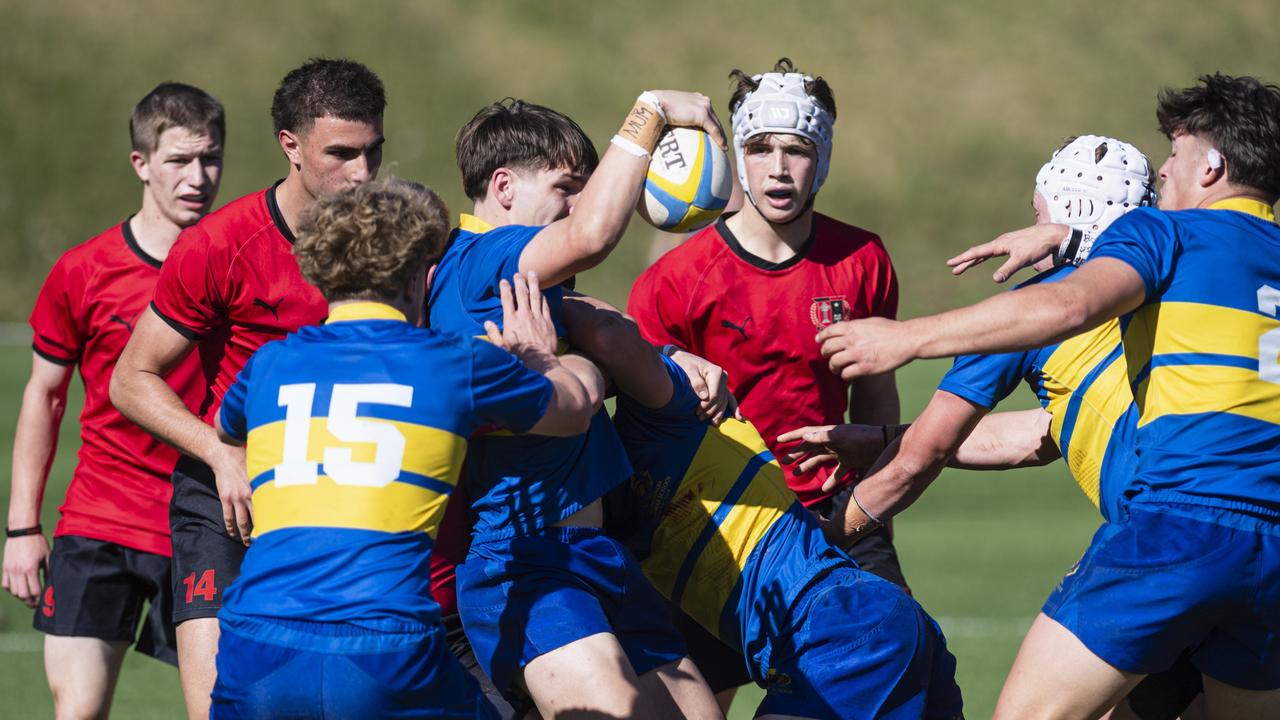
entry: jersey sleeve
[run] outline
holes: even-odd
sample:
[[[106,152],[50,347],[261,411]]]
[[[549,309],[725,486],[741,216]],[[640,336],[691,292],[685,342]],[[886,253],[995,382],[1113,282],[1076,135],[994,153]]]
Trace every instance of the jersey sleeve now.
[[[871,316],[895,320],[898,312],[899,296],[898,280],[892,263],[887,251],[878,239],[875,245],[879,252],[874,255],[874,264],[869,275],[872,280],[863,286]]]
[[[978,405],[991,409],[1015,390],[1020,381],[1031,371],[1032,353],[1027,352],[985,355],[964,355],[956,357],[951,368],[940,381],[939,389],[949,392]]]
[[[485,306],[496,301],[499,296],[499,281],[503,279],[509,280],[519,272],[519,260],[523,251],[542,228],[529,226],[503,226],[484,233],[482,239],[472,245],[466,262],[460,266],[459,285],[464,305],[468,307]]]
[[[476,425],[496,424],[518,433],[528,432],[545,414],[554,392],[553,385],[546,377],[525,367],[515,356],[484,341],[473,340],[472,345],[472,363],[471,388]]]
[[[648,269],[635,281],[628,300],[627,311],[635,320],[643,337],[652,344],[659,345],[672,344],[689,351],[696,352],[688,329],[687,304],[682,293],[678,291],[675,280],[668,274],[667,263],[660,261]]]
[[[250,380],[255,363],[263,353],[261,349],[252,356],[238,374],[235,381],[224,395],[219,412],[219,416],[222,429],[227,435],[242,442],[247,441],[248,430],[247,423],[247,396],[250,385]]]
[[[1132,267],[1140,276],[1144,284],[1148,302],[1163,293],[1172,277],[1173,269],[1181,248],[1175,224],[1158,210],[1147,208],[1139,208],[1124,215],[1118,219],[1099,236],[1089,253],[1089,261],[1106,257],[1117,259]]]
[[[72,262],[65,254],[54,266],[39,292],[29,320],[33,333],[33,350],[44,359],[60,365],[73,365],[80,359],[86,339],[83,320],[80,316],[81,304],[77,288],[83,284],[74,281]]]
[[[215,245],[204,230],[198,225],[183,231],[163,264],[154,292],[151,308],[176,331],[189,339],[196,340],[209,333],[220,323],[224,311],[228,263],[220,243]]]
[[[617,397],[616,412],[619,417],[625,417],[630,424],[628,429],[640,428],[650,441],[666,437],[687,437],[690,430],[706,423],[696,416],[700,402],[685,372],[669,357],[660,357],[674,389],[671,399],[661,408],[647,408],[621,392]]]

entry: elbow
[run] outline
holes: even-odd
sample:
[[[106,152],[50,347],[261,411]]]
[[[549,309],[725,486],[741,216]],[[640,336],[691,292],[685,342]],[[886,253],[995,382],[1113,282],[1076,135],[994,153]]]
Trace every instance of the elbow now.
[[[122,377],[126,373],[118,364],[111,376],[109,383],[109,399],[113,406],[120,412],[128,417],[129,413],[126,411],[127,405],[127,383]]]

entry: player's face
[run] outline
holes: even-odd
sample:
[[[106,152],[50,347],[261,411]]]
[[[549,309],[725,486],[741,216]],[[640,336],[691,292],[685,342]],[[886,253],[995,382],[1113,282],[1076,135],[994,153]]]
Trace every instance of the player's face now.
[[[805,210],[817,171],[817,147],[799,136],[783,134],[766,134],[751,138],[744,149],[744,159],[750,195],[758,212],[769,222],[784,223],[794,219]]]
[[[1159,169],[1158,174],[1163,183],[1160,189],[1158,207],[1163,210],[1174,210],[1195,208],[1202,190],[1200,181],[1209,169],[1207,152],[1212,146],[1208,141],[1187,133],[1174,134],[1170,155]]]
[[[514,224],[534,226],[544,226],[564,218],[570,214],[589,176],[564,167],[550,169],[513,171],[511,177],[513,194],[509,217]]]
[[[312,127],[297,137],[297,157],[303,184],[313,197],[327,197],[376,178],[381,163],[384,139],[381,121],[375,124],[326,116],[316,119]]]
[[[223,162],[222,143],[216,132],[196,131],[180,127],[170,127],[160,134],[155,151],[148,156],[134,151],[131,157],[136,172],[144,184],[145,192],[162,215],[177,227],[189,227],[210,211],[219,187]]]

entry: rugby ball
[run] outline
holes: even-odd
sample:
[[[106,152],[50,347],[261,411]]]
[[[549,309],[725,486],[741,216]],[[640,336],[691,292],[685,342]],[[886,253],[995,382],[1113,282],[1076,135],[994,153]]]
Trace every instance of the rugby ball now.
[[[680,127],[668,127],[662,134],[652,156],[643,191],[637,206],[638,213],[654,227],[668,232],[681,233],[699,229],[715,221],[725,209],[733,187],[728,155],[703,130]]]

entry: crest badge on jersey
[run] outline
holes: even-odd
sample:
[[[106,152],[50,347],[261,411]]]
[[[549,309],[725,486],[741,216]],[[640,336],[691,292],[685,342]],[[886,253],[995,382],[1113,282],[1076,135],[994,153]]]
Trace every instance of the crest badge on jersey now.
[[[820,330],[832,324],[840,322],[849,318],[848,304],[844,296],[815,297],[809,309],[810,318],[816,328]]]

